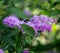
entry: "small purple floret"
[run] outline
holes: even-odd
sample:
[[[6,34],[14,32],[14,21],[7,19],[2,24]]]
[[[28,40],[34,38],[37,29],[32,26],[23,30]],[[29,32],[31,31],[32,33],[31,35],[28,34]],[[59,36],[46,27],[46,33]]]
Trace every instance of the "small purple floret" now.
[[[4,19],[3,20],[3,24],[4,24],[12,28],[20,25],[21,22],[20,21],[15,15],[10,15],[12,16],[9,16]]]
[[[4,53],[5,52],[1,49],[0,48],[0,53]]]
[[[30,16],[31,14],[31,12],[30,11],[25,9],[24,11],[23,11],[25,15]]]
[[[23,50],[23,53],[29,53],[29,50],[25,50],[27,49]]]

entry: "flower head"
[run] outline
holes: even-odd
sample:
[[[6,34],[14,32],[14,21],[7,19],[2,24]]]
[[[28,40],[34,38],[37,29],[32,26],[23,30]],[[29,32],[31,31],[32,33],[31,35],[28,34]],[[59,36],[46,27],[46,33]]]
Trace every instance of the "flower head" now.
[[[36,15],[34,16],[30,19],[31,22],[35,24],[40,23],[39,16]]]
[[[25,15],[30,16],[31,14],[32,13],[28,10],[26,9],[23,11]]]
[[[26,22],[24,20],[20,20],[14,15],[10,15],[12,16],[7,17],[4,19],[3,20],[3,24],[4,24],[12,28],[13,28],[17,26],[21,31],[22,28],[22,31],[24,31],[22,27],[21,26],[21,24],[25,24],[30,26],[35,30],[36,36],[38,32],[39,31],[45,31],[45,30],[49,32],[50,32],[52,28],[52,24],[56,22],[55,21],[53,18],[49,18],[49,17],[45,15],[41,15],[39,16],[35,15],[31,18],[30,19],[30,20]]]
[[[25,49],[24,51],[23,49],[23,53],[29,53],[29,50]]]
[[[44,15],[40,15],[39,17],[40,21],[45,23],[46,22],[48,21],[48,16]]]
[[[42,15],[38,16],[36,15],[34,16],[29,20],[34,24],[34,28],[38,31],[43,31],[48,30],[46,31],[51,31],[51,26],[53,22],[54,24],[54,19],[53,18],[49,18],[49,17],[45,15]]]
[[[10,15],[12,16],[9,16],[4,19],[3,20],[3,24],[4,24],[12,28],[20,25],[21,22],[20,21],[15,15]]]
[[[2,49],[0,49],[0,53],[4,53]]]

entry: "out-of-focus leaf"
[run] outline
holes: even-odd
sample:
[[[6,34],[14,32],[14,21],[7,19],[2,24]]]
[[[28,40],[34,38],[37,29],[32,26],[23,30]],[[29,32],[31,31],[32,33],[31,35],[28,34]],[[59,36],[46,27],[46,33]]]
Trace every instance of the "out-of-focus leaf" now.
[[[37,39],[40,44],[45,45],[49,43],[46,39],[45,37],[41,36],[37,38]]]
[[[43,6],[41,3],[41,7],[44,9],[49,9],[50,8],[50,4],[47,2],[43,2]]]
[[[49,12],[41,9],[40,12],[40,14],[44,14],[47,15],[48,13]]]
[[[5,13],[5,11],[1,10],[0,11],[0,15],[6,14]]]
[[[56,0],[56,2],[60,2],[60,0]]]
[[[14,42],[11,38],[6,36],[1,36],[3,37],[3,41],[4,41],[9,44],[9,45],[14,47]]]
[[[22,53],[22,49],[20,48],[16,48],[16,53]]]
[[[32,44],[32,40],[31,37],[27,36],[26,37],[26,43],[30,45]]]
[[[38,42],[37,37],[33,40],[31,41],[33,41],[32,46],[37,46],[38,44]]]
[[[58,0],[49,0],[53,2],[52,3],[56,2]]]
[[[36,52],[30,51],[30,53],[34,53]]]
[[[40,13],[40,9],[36,8],[37,9],[32,10],[32,14],[34,15],[38,15]]]
[[[23,0],[13,0],[13,2],[15,6],[15,7],[20,8],[20,9],[24,7],[24,6],[23,2],[24,4]]]
[[[23,24],[22,27],[25,33],[31,36],[32,37],[34,37],[35,33],[34,29],[31,27],[27,25]]]
[[[13,31],[9,34],[7,35],[10,37],[15,36],[20,32],[16,30],[17,31]]]
[[[26,40],[25,42],[26,37],[23,41],[22,39],[22,43],[24,47],[26,44]]]
[[[9,45],[5,45],[4,49],[8,49]]]
[[[58,4],[54,7],[58,10],[60,10],[60,4]]]
[[[7,9],[7,13],[10,15],[15,15],[21,19],[24,19],[28,17],[21,11],[17,8],[13,7],[12,7]]]
[[[8,50],[5,50],[4,53],[9,53]]]
[[[3,7],[3,2],[5,1],[0,1],[0,9],[4,8]]]
[[[50,10],[49,12],[49,16],[55,16],[59,14],[60,12],[60,10]]]
[[[27,25],[23,24],[22,27],[24,31],[26,34],[26,39],[25,39],[27,44],[31,45],[32,44],[32,40],[35,35],[34,29],[31,27]]]
[[[56,38],[59,40],[60,40],[60,33],[59,33]]]

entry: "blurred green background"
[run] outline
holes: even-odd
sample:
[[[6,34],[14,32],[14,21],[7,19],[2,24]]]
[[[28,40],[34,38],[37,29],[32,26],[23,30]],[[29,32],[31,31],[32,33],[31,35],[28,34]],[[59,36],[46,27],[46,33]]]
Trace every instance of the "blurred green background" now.
[[[16,32],[16,35],[20,32],[15,30],[16,29],[10,29],[9,27],[9,29],[3,26],[2,21],[2,19],[6,17],[7,16],[14,14],[20,19],[22,20],[23,19],[28,19],[32,17],[34,15],[39,15],[43,14],[49,16],[49,17],[53,17],[56,21],[56,25],[53,25],[53,29],[50,33],[46,32],[42,33],[45,34],[47,36],[50,41],[49,40],[48,43],[51,42],[51,43],[45,46],[44,44],[48,44],[46,42],[47,40],[45,38],[45,36],[44,36],[39,39],[39,38],[38,36],[38,40],[42,45],[35,47],[32,48],[33,51],[33,48],[36,52],[34,53],[40,53],[42,50],[42,53],[45,53],[53,51],[55,53],[55,52],[58,53],[60,50],[60,26],[59,28],[60,24],[60,0],[0,0],[0,39],[1,45],[0,43],[0,48],[4,48],[5,49],[10,48],[8,49],[12,51],[14,47],[15,46],[12,47],[8,46],[10,45],[8,44],[13,45],[13,41],[9,38],[6,40],[7,37],[4,36],[8,35],[10,38],[12,35],[12,39],[14,34],[15,36],[14,32]],[[29,16],[24,13],[24,10],[27,10],[32,14],[30,15]],[[5,53],[8,53],[6,50]],[[34,46],[36,44],[35,42]],[[32,51],[31,53],[33,53]]]

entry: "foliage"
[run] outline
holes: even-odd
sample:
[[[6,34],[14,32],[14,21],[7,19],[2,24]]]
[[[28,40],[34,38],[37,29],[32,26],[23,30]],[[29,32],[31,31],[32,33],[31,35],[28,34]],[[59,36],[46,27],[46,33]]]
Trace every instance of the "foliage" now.
[[[60,24],[60,7],[59,9],[60,5],[60,0],[43,0],[45,1],[41,0],[0,0],[0,49],[3,49],[5,53],[22,53],[23,50],[26,49],[30,51],[30,53],[40,53],[44,51],[46,51],[53,50],[53,52],[55,47],[59,52],[60,48],[60,44],[59,46],[60,42],[60,26],[59,28]],[[50,32],[44,31],[43,33],[39,32],[38,36],[36,38],[35,33],[35,32],[33,28],[27,25],[23,24],[22,27],[25,32],[23,33],[17,28],[13,28],[5,27],[7,26],[3,25],[2,20],[6,17],[10,15],[12,15],[12,14],[16,15],[20,20],[25,20],[26,21],[30,19],[33,15],[39,15],[43,14],[49,16],[49,17],[53,17],[57,22],[55,26],[54,24],[52,28],[54,29]],[[28,9],[31,13],[31,15],[27,16],[29,15],[24,14],[24,10],[26,9],[27,10]]]

